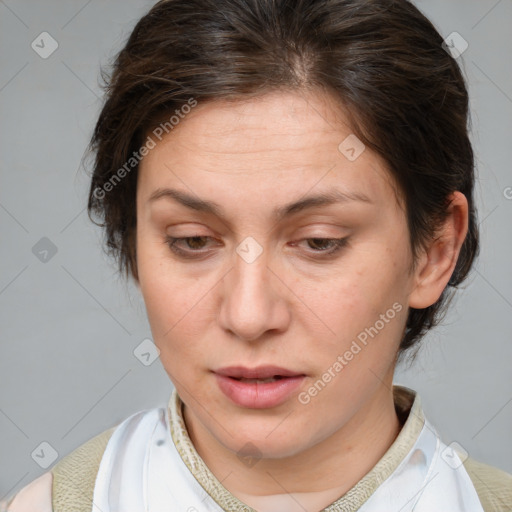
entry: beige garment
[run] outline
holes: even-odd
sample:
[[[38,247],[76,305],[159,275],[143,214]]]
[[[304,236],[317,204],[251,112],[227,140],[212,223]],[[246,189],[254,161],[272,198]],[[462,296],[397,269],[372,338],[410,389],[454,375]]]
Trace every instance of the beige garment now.
[[[11,504],[8,509],[6,503],[0,504],[0,512],[90,512],[95,480],[102,454],[115,426],[80,446],[54,466],[51,471],[46,473],[25,487],[16,495],[10,499]],[[423,414],[418,396],[406,388],[394,386],[395,404],[398,414],[404,424],[396,440],[374,468],[343,496],[324,510],[324,512],[357,511],[382,482],[391,474],[411,448],[423,424]],[[183,460],[201,486],[226,510],[236,510],[242,502],[226,490],[206,466],[196,451],[187,433],[182,412],[182,402],[174,390],[168,405],[173,440]],[[512,476],[498,469],[468,458],[464,465],[475,487],[485,512],[512,512]]]
[[[95,479],[104,450],[111,435],[116,427],[114,426],[91,439],[60,460],[53,468],[26,486],[15,495],[5,502],[0,502],[0,512],[90,512],[92,505],[92,499]]]

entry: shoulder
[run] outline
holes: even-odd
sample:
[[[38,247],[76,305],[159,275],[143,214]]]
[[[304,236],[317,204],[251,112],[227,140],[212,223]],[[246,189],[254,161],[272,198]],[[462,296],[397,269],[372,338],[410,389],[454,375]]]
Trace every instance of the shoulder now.
[[[77,448],[58,462],[52,469],[53,481],[52,491],[53,499],[54,512],[73,510],[91,510],[94,488],[96,477],[105,448],[112,434],[117,427],[117,425],[102,432]]]
[[[480,462],[471,458],[467,458],[463,464],[468,474],[471,479],[485,512],[505,512],[511,510],[512,498],[512,475],[495,467]]]
[[[103,453],[116,425],[104,431],[81,445],[69,454],[63,457],[53,468],[24,487],[16,494],[4,502],[0,502],[0,512],[56,512],[72,510],[90,510],[91,508],[95,480]]]
[[[14,496],[5,502],[0,502],[0,512],[52,512],[52,482],[53,478],[50,471],[40,476],[24,487]]]

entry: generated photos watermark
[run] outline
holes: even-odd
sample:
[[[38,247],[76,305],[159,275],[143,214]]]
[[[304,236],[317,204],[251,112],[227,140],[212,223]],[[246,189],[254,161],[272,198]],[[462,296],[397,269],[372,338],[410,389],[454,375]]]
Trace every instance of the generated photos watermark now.
[[[173,114],[165,121],[159,124],[146,139],[144,143],[138,150],[133,152],[131,157],[100,187],[96,188],[93,193],[94,197],[100,200],[104,198],[108,192],[111,192],[122,179],[133,170],[150,151],[156,147],[157,141],[161,141],[165,134],[170,133],[179,123],[198,103],[194,98],[189,98],[186,103],[182,105],[180,109],[176,109]]]
[[[397,313],[401,312],[403,308],[402,304],[395,302],[385,313],[380,315],[379,319],[371,326],[366,328],[358,334],[356,338],[352,342],[350,348],[336,358],[334,362],[309,389],[298,394],[298,400],[301,404],[305,405],[309,404],[313,397],[317,396],[353,359],[358,354],[367,346],[369,341],[377,336],[382,329],[394,319]]]

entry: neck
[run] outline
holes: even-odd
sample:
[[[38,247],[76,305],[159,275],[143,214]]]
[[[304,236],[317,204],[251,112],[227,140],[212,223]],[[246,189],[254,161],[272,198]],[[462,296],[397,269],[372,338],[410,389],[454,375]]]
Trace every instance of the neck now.
[[[188,408],[184,407],[183,413],[189,435],[197,451],[207,466],[226,489],[245,503],[258,510],[274,510],[277,504],[289,511],[298,510],[323,508],[342,496],[360,480],[382,457],[394,441],[401,428],[394,406],[391,382],[381,386],[369,402],[363,405],[350,421],[323,441],[293,456],[279,459],[260,459],[256,465],[249,467],[242,463],[237,455],[220,444],[200,423],[192,419]]]

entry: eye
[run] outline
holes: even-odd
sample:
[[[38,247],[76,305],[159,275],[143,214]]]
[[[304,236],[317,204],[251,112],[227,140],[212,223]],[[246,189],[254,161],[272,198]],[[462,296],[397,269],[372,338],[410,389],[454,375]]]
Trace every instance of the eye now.
[[[190,255],[190,253],[206,253],[197,249],[204,247],[203,242],[211,237],[204,236],[176,237],[172,237],[169,235],[167,235],[164,241],[169,247],[172,251],[181,256],[186,257],[195,257]],[[184,249],[177,244],[184,241],[188,247]]]
[[[207,240],[211,238],[207,236],[173,237],[166,234],[164,242],[174,253],[184,258],[192,258],[197,257],[208,252],[200,249],[203,249]],[[315,237],[301,240],[301,242],[307,241],[311,252],[327,256],[335,254],[339,251],[346,245],[348,238],[325,238]],[[179,244],[185,243],[185,248]],[[324,248],[318,248],[319,246]]]
[[[320,253],[328,255],[332,255],[340,250],[346,245],[348,238],[347,237],[343,238],[309,238],[302,240],[308,242],[308,246],[312,246],[312,252]],[[319,245],[321,247],[328,247],[325,249],[318,249]]]

